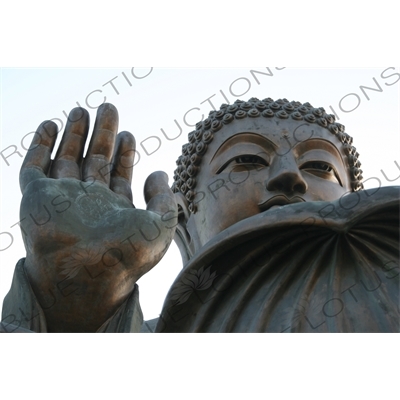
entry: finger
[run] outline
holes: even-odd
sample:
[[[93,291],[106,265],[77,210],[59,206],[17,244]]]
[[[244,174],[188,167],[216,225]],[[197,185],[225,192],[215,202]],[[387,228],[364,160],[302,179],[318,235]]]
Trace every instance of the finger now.
[[[89,127],[89,123],[90,119],[89,114],[85,109],[79,107],[73,109],[69,114],[65,130],[56,156],[52,164],[50,174],[51,178],[70,178],[81,179],[80,169],[80,165],[82,161],[85,143],[87,138]]]
[[[113,155],[115,143],[115,139],[118,127],[118,111],[113,105],[106,103],[100,106],[98,110],[93,133],[87,154],[84,161],[82,177],[84,181],[91,181],[96,180],[105,183],[109,185],[110,181],[111,165],[111,160]]]
[[[32,142],[23,162],[20,173],[20,187],[23,194],[25,189],[29,183],[38,179],[45,178],[47,177],[47,173],[51,162],[51,155],[57,138],[58,128],[56,124],[52,121],[44,121],[38,128],[33,138]]]
[[[132,202],[132,192],[131,188],[132,176],[135,154],[135,149],[136,145],[134,137],[131,133],[125,131],[118,134],[116,142],[113,160],[113,169],[111,174],[110,189],[116,193],[127,197]]]
[[[144,192],[145,200],[147,204],[147,210],[152,211],[158,214],[163,216],[169,213],[177,215],[177,205],[173,193],[168,184],[168,177],[166,173],[161,171],[158,171],[151,174],[147,179],[145,183]]]

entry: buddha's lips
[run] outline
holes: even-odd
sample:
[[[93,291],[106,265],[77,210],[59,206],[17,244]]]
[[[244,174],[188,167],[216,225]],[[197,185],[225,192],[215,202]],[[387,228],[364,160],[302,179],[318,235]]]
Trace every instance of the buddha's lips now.
[[[299,196],[295,196],[289,199],[289,198],[283,195],[277,195],[268,200],[264,202],[259,204],[259,207],[262,212],[267,210],[274,206],[282,206],[296,203],[305,202],[305,200]]]

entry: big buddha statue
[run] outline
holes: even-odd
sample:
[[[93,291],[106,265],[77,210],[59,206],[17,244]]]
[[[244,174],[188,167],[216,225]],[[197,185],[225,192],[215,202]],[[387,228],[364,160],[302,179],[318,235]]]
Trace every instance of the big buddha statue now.
[[[118,113],[114,106],[106,103],[99,108],[86,156],[84,150],[89,131],[89,114],[82,108],[72,109],[55,158],[51,158],[57,135],[57,125],[47,120],[39,126],[21,169],[20,184],[22,192],[21,219],[26,256],[17,263],[11,288],[4,301],[2,330],[6,331],[69,332],[399,332],[399,189],[395,187],[364,190],[359,155],[344,127],[322,108],[294,101],[251,98],[222,106],[196,125],[178,159],[171,189],[165,172],[153,172],[145,183],[146,210],[136,209],[132,202],[132,167],[134,163],[135,140],[129,132],[118,133]],[[137,281],[161,260],[173,239],[177,242],[184,267],[169,290],[159,319],[144,323],[140,307]]]

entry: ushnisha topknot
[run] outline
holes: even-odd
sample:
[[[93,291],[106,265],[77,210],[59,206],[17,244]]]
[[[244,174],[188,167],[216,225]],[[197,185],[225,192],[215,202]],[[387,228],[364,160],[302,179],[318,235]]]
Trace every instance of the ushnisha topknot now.
[[[188,134],[189,143],[182,146],[182,154],[176,162],[177,168],[174,172],[174,181],[172,188],[174,193],[181,192],[186,198],[189,204],[190,213],[195,213],[197,208],[193,201],[195,197],[196,178],[203,155],[206,153],[208,145],[213,139],[215,133],[219,131],[222,127],[236,120],[246,118],[274,118],[287,119],[291,118],[297,121],[304,121],[317,124],[327,129],[339,138],[342,143],[348,160],[351,186],[352,191],[357,191],[363,189],[361,164],[358,159],[359,155],[352,143],[352,137],[345,132],[345,127],[341,124],[336,122],[334,115],[326,113],[323,107],[315,108],[309,103],[302,103],[285,99],[274,100],[270,98],[262,100],[253,97],[247,101],[237,100],[233,105],[222,104],[219,111],[211,111],[207,119],[196,124],[196,130]]]

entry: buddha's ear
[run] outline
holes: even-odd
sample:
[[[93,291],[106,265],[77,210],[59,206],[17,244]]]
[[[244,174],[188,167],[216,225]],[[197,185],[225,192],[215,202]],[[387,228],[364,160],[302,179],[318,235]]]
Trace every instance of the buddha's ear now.
[[[190,217],[189,205],[187,200],[184,195],[180,192],[175,193],[175,198],[178,208],[178,226],[177,226],[174,239],[181,253],[182,259],[184,266],[190,259],[194,254],[194,247],[191,236],[187,228],[187,224]]]

